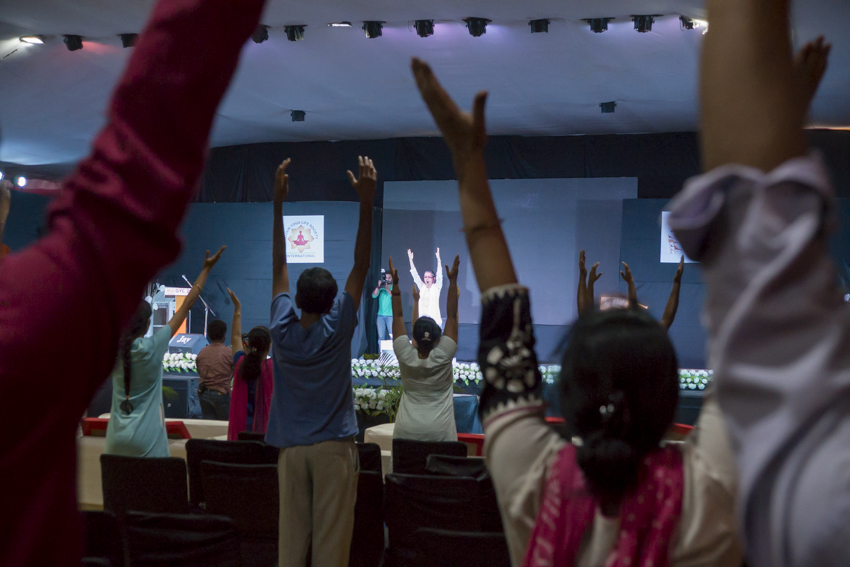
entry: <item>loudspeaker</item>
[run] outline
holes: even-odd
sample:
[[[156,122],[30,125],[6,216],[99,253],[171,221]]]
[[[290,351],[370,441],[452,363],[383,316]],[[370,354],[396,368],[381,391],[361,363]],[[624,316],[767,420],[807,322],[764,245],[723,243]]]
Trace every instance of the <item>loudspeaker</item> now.
[[[166,418],[188,418],[193,416],[190,410],[190,402],[192,398],[192,393],[196,391],[198,387],[198,377],[190,378],[163,376],[163,386],[171,389],[175,392],[167,394],[163,391],[163,402],[164,414]]]

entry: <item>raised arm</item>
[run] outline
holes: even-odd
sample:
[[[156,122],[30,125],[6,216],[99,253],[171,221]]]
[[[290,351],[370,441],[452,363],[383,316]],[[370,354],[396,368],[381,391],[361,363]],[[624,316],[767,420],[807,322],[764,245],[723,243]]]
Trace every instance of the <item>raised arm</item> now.
[[[276,172],[275,179],[275,189],[273,207],[273,279],[272,284],[273,298],[282,293],[289,293],[290,287],[286,254],[286,244],[283,231],[283,213],[282,209],[283,203],[288,193],[288,176],[285,172],[290,162],[289,157],[281,163]]]
[[[628,308],[638,308],[638,300],[633,276],[627,263],[622,262],[624,270],[620,272],[621,275],[628,286]]]
[[[241,324],[241,312],[242,306],[240,301],[233,291],[227,288],[228,293],[234,306],[234,310],[231,327],[231,348],[234,355],[238,352],[243,350]]]
[[[437,259],[435,275],[435,285],[438,290],[442,290],[443,280],[443,274],[441,268],[443,266],[440,255],[440,251],[439,246],[436,251],[436,259]]]
[[[473,267],[480,290],[485,291],[493,287],[517,282],[515,271],[488,184],[484,154],[486,139],[484,116],[486,93],[482,92],[476,95],[472,114],[461,111],[441,86],[428,65],[414,58],[412,64],[413,73],[422,96],[452,153],[454,166],[458,178],[460,205],[467,242]]]
[[[596,273],[600,263],[596,262],[592,267],[589,273],[585,293],[585,301],[586,309],[591,310],[595,309],[595,294],[594,289],[595,283],[602,275],[602,273]]]
[[[212,257],[207,249],[205,257],[202,269],[192,286],[191,290],[184,300],[179,308],[168,323],[171,330],[171,335],[174,335],[185,320],[187,316],[199,297],[205,285],[208,276],[211,270],[220,258],[227,246],[222,246]]]
[[[355,178],[351,171],[347,172],[351,183],[360,198],[360,210],[358,230],[356,239],[354,257],[354,266],[347,280],[345,289],[353,299],[355,311],[359,306],[367,272],[369,268],[370,262],[372,239],[372,228],[373,208],[376,185],[377,173],[371,159],[362,156],[358,158],[359,164],[359,177]]]
[[[665,329],[669,329],[675,319],[678,307],[681,279],[683,274],[684,264],[684,256],[682,256],[673,281],[673,285],[671,291],[664,313],[661,319],[660,323]]]
[[[398,273],[390,256],[389,261],[390,272],[393,280],[393,288],[391,292],[392,299],[393,321],[392,326],[393,336],[393,340],[403,336],[406,337],[406,329],[403,317],[403,307],[401,301],[401,293],[399,283]],[[414,312],[418,308],[414,306]]]
[[[414,254],[412,250],[408,248],[408,255],[410,266],[410,271],[414,281],[414,285],[420,288],[425,286],[423,281],[422,281],[414,264]]]
[[[413,306],[412,311],[411,328],[415,324],[419,317],[419,307],[420,295],[419,288],[415,283],[412,287]]]
[[[449,281],[449,286],[447,294],[447,304],[446,311],[447,317],[445,325],[444,334],[457,343],[459,322],[458,317],[458,305],[459,289],[457,285],[457,281],[459,268],[459,256],[455,256],[451,271],[448,266],[445,266],[446,273]]]

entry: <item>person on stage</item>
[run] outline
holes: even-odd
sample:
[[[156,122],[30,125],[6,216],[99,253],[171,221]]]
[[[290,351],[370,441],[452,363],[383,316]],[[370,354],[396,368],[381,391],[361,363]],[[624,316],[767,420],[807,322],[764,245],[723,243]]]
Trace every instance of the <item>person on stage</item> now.
[[[403,391],[395,424],[393,438],[425,441],[457,441],[453,399],[453,373],[452,362],[457,350],[458,320],[458,293],[457,280],[459,260],[457,255],[451,269],[445,267],[449,281],[447,301],[447,318],[444,334],[435,320],[427,316],[416,318],[412,326],[413,342],[409,341],[406,333],[398,280],[398,273],[390,257],[390,271],[395,286],[392,295],[394,342],[393,347],[399,363]]]
[[[213,257],[207,251],[202,270],[182,304],[169,322],[150,337],[143,338],[149,327],[152,310],[148,301],[142,301],[120,339],[118,360],[112,374],[113,390],[110,418],[107,429],[104,453],[118,455],[140,457],[170,457],[165,428],[162,387],[162,362],[170,341],[184,321],[203,289],[208,275],[226,247],[222,246]]]
[[[442,272],[439,268],[441,266],[440,249],[436,248],[437,267],[436,277],[434,272],[430,270],[424,271],[424,281],[420,277],[418,272],[414,264],[414,255],[411,249],[408,249],[408,254],[410,265],[410,271],[415,284],[418,286],[420,295],[419,304],[419,313],[420,317],[431,317],[438,325],[443,326],[439,302],[443,282],[442,277]]]
[[[378,299],[377,327],[378,333],[378,340],[382,341],[393,338],[392,325],[393,313],[392,309],[391,294],[393,287],[393,283],[389,275],[382,268],[381,273],[381,277],[376,287],[372,293],[372,299]]]
[[[202,418],[209,420],[227,420],[230,412],[231,396],[231,383],[233,379],[233,353],[229,345],[225,344],[225,340],[227,333],[227,325],[223,320],[215,319],[208,324],[207,337],[210,343],[199,352],[196,361],[197,370],[199,377],[199,399],[202,411]]]

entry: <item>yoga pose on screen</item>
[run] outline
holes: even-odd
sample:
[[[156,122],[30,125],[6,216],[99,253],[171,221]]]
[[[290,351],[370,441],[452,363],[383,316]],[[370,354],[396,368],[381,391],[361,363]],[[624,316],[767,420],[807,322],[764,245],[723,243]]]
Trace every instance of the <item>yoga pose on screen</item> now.
[[[420,278],[419,274],[414,265],[413,254],[412,250],[408,249],[408,254],[410,265],[410,271],[413,278],[414,282],[419,288],[420,297],[419,302],[419,315],[422,317],[427,316],[433,318],[442,328],[442,323],[441,312],[439,302],[443,281],[441,267],[440,249],[437,247],[436,252],[437,264],[438,268],[436,274],[430,270],[424,271],[424,281]]]

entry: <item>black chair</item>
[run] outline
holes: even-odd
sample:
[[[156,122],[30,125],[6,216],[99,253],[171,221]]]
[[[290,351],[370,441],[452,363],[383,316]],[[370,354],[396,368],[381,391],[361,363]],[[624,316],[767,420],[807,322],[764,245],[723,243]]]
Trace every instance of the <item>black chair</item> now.
[[[185,514],[157,514],[128,512],[124,519],[127,537],[129,559],[132,567],[172,567],[178,565],[182,567],[241,567],[242,563],[237,529],[233,520],[222,516]]]
[[[159,458],[141,458],[102,454],[100,458],[104,509],[120,516],[128,510],[162,513],[187,513],[188,503],[186,481],[186,463],[183,459],[175,457]]]
[[[116,567],[123,564],[115,564],[105,558],[97,557],[83,557],[81,560],[81,567]]]
[[[118,567],[124,564],[124,540],[118,519],[113,513],[106,511],[83,511],[83,515],[86,535],[86,545],[84,555],[85,560],[91,560],[93,565],[95,560],[105,560],[108,564]]]
[[[426,468],[429,474],[449,476],[462,476],[475,478],[479,485],[479,492],[481,512],[481,528],[483,532],[503,533],[503,527],[495,489],[483,458],[473,457],[453,457],[441,455],[428,455]]]
[[[205,501],[201,471],[201,465],[202,461],[237,464],[276,464],[279,456],[279,448],[253,441],[226,441],[207,439],[191,439],[186,442],[187,463],[189,474],[189,500],[192,505],[199,506]]]
[[[432,454],[436,454],[463,457],[467,455],[467,448],[465,444],[460,442],[428,442],[403,439],[393,439],[393,449],[392,453],[393,463],[393,472],[400,474],[417,474],[422,475],[427,474],[426,465],[427,457]]]
[[[448,530],[428,528],[418,529],[415,535],[418,555],[422,564],[431,567],[511,567],[509,552],[504,534],[498,533],[486,533],[460,532]]]
[[[240,441],[255,441],[265,443],[265,432],[256,432],[244,431],[237,434],[237,439]]]
[[[378,567],[384,554],[384,492],[383,477],[381,472],[361,470],[359,474],[356,503],[354,514],[354,529],[350,552],[349,567]]]
[[[360,471],[371,471],[379,473],[382,473],[382,458],[380,446],[375,443],[356,443],[359,455]]]
[[[243,562],[246,567],[270,567],[276,564],[278,557],[278,535],[279,499],[277,465],[243,465],[202,461],[201,468],[207,513],[229,517],[235,521],[240,537]]]
[[[419,528],[434,528],[461,531],[480,532],[480,501],[477,481],[473,478],[394,474],[385,475],[385,520],[388,528],[389,544],[387,552],[388,566],[403,567],[424,564],[417,560],[415,533]]]

